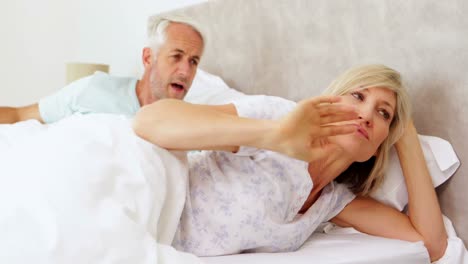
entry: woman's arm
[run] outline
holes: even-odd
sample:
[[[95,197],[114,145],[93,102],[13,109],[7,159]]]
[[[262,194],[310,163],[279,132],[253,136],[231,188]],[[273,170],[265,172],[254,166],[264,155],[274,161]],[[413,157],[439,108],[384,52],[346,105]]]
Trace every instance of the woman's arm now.
[[[388,238],[399,239],[414,242],[423,240],[423,238],[414,228],[408,216],[400,212],[394,208],[383,204],[369,197],[357,197],[352,201],[337,215],[331,221],[336,224],[343,227],[352,227],[360,231],[371,235],[380,236]]]
[[[408,216],[391,207],[382,204],[370,198],[366,198],[358,197],[345,207],[346,208],[331,221],[341,226],[351,226],[360,231],[366,233],[373,235],[410,241],[423,241],[430,255],[431,261],[437,260],[444,255],[447,244],[447,235],[445,229],[439,204],[417,135],[414,125],[411,123],[400,140],[395,144],[405,178],[409,199],[408,204],[409,214]]]
[[[405,177],[405,180],[408,192],[408,207],[409,217],[416,230],[423,236],[425,244],[428,249],[430,254],[436,259],[442,257],[447,246],[447,235],[444,224],[440,207],[431,177],[430,176],[413,122],[410,122],[403,136],[395,145]]]
[[[219,106],[196,105],[178,100],[168,99],[160,100],[150,105],[143,107],[135,117],[134,130],[139,136],[155,144],[168,149],[186,150],[197,149],[203,150],[211,149],[233,151],[237,151],[240,146],[247,146],[276,151],[293,157],[307,161],[319,158],[329,153],[333,147],[332,145],[320,146],[319,139],[333,135],[351,133],[355,131],[356,127],[352,125],[331,125],[331,123],[358,118],[354,107],[334,103],[341,101],[340,97],[332,96],[324,96],[301,101],[293,111],[280,120],[261,120],[238,117],[235,106],[231,104]]]

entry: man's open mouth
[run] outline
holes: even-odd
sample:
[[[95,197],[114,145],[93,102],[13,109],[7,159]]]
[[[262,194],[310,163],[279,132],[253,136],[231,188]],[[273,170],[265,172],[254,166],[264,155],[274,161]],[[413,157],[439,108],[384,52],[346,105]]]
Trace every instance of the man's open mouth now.
[[[184,90],[184,85],[176,83],[171,83],[171,86],[175,89],[180,90]]]

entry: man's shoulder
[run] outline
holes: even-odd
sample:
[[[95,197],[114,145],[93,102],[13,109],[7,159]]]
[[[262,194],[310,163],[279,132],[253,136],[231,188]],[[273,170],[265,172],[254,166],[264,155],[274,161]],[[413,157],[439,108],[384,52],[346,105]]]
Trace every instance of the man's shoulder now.
[[[98,71],[91,75],[88,83],[87,88],[95,90],[96,89],[115,92],[115,90],[119,90],[127,88],[131,85],[136,85],[137,78],[131,77],[124,77],[111,75],[103,72]]]
[[[117,77],[101,72],[97,72],[93,74],[75,81],[69,84],[55,93],[40,100],[39,105],[40,114],[43,120],[47,123],[55,122],[67,116],[77,113],[87,114],[90,113],[114,113],[128,115],[134,115],[139,108],[139,103],[135,93],[136,79],[129,77]]]

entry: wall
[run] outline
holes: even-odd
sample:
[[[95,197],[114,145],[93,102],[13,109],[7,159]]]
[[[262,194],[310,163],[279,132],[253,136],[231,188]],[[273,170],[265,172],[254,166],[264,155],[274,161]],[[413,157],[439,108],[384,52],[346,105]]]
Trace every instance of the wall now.
[[[141,50],[145,42],[146,32],[146,20],[149,15],[207,1],[205,0],[83,0],[78,1],[66,0],[17,0],[3,2],[0,9],[0,33],[2,37],[0,44],[0,74],[1,78],[0,93],[0,106],[19,106],[36,102],[40,98],[61,88],[65,83],[65,62],[89,62],[110,64],[110,72],[115,75],[138,76],[141,71]]]

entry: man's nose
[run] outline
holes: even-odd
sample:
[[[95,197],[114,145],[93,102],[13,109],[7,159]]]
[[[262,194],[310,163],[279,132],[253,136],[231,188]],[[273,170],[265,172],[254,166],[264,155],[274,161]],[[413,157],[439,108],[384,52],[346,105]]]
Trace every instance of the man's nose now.
[[[187,77],[189,74],[191,70],[191,66],[189,61],[184,61],[186,60],[179,62],[177,74],[180,76]]]

